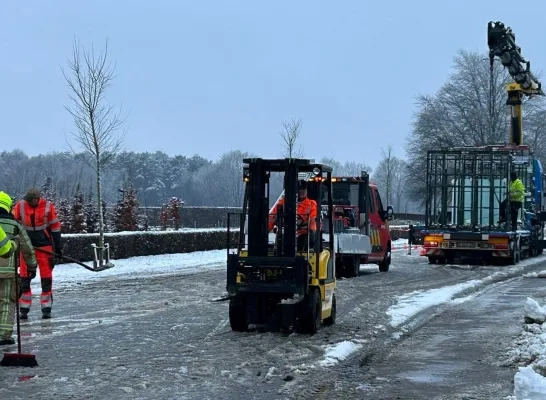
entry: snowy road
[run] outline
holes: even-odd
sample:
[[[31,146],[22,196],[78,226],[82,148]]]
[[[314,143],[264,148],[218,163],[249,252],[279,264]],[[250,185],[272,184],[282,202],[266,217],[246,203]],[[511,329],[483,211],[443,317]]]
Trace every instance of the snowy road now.
[[[434,346],[447,331],[452,332],[458,326],[455,320],[462,321],[460,326],[470,328],[468,320],[481,315],[487,316],[489,309],[473,297],[480,288],[501,288],[505,280],[536,269],[544,269],[545,258],[526,261],[515,267],[477,267],[429,265],[424,257],[408,256],[401,250],[394,252],[392,269],[386,274],[377,273],[377,267],[363,267],[359,278],[338,281],[338,321],[333,327],[324,327],[314,336],[253,331],[244,334],[231,332],[227,318],[227,303],[209,302],[224,292],[225,284],[224,264],[225,252],[202,252],[197,260],[192,255],[175,255],[155,258],[143,257],[138,264],[120,260],[114,269],[95,275],[82,269],[78,276],[63,266],[58,267],[53,319],[41,321],[36,304],[22,327],[24,333],[23,352],[35,352],[40,367],[32,369],[0,368],[0,399],[52,398],[59,399],[269,399],[370,398],[438,399],[459,398],[446,396],[456,387],[443,381],[437,387],[445,397],[417,396],[419,386],[411,369],[434,354]],[[513,320],[507,328],[519,333],[521,322]],[[397,356],[397,347],[409,349],[404,355]],[[514,370],[509,371],[503,378],[513,377]],[[433,381],[421,384],[428,386],[437,384]],[[173,274],[176,266],[183,273]],[[504,387],[511,394],[509,381]],[[517,308],[520,320],[522,303]],[[453,344],[455,350],[466,346]],[[5,351],[15,351],[11,345]]]

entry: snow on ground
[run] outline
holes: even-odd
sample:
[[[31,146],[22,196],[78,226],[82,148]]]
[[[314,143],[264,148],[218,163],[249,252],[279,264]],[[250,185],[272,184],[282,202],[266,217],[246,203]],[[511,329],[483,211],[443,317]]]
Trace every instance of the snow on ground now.
[[[546,312],[546,306],[542,306],[535,300],[531,298],[527,298],[524,308],[524,315],[526,323],[523,332],[515,342],[514,346],[509,352],[509,357],[505,364],[508,365],[518,365],[519,369],[514,378],[514,395],[507,398],[514,400],[542,400],[546,399]]]
[[[334,365],[341,361],[345,360],[349,355],[353,353],[362,348],[362,344],[357,343],[350,341],[344,341],[333,345],[324,346],[325,350],[325,354],[323,359],[319,363],[321,366],[326,367]]]
[[[136,278],[171,274],[180,272],[189,273],[204,269],[225,268],[227,257],[227,250],[218,250],[148,256],[133,257],[127,259],[113,260],[114,266],[113,268],[98,272],[91,272],[76,264],[61,264],[56,266],[54,270],[54,287],[59,287],[99,280],[123,277],[123,278],[130,277]],[[39,287],[40,283],[38,270],[37,278],[32,281],[32,287]],[[87,264],[92,267],[92,262]]]
[[[162,230],[136,231],[107,232],[105,234],[105,238],[116,236],[141,235],[144,234],[152,234],[157,235],[172,234],[173,232],[186,233],[192,233],[215,232],[223,232],[228,229],[225,227],[218,227],[216,228],[181,228],[176,231],[172,229],[164,231]],[[63,238],[78,237],[84,236],[89,237],[94,237],[98,238],[99,234],[97,233],[81,233],[77,234],[63,234]],[[237,228],[231,228],[230,230],[236,231],[240,230]]]
[[[522,269],[526,266],[537,264],[543,262],[546,256],[540,256],[522,261],[516,266],[507,268],[497,272],[485,278],[477,280],[472,280],[457,284],[424,291],[416,291],[399,296],[397,296],[397,303],[390,307],[386,312],[391,318],[391,326],[398,327],[420,312],[430,307],[439,305],[450,302],[456,304],[469,300],[471,296],[455,299],[453,297],[466,290],[472,288],[477,288],[489,283],[493,280],[505,276],[510,275]]]

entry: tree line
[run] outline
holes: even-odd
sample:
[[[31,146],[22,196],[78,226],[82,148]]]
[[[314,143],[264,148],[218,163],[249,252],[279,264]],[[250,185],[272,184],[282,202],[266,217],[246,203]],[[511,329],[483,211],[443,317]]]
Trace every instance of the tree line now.
[[[133,188],[140,207],[160,207],[169,202],[171,198],[178,198],[187,205],[196,206],[242,206],[244,190],[244,182],[242,178],[242,159],[255,155],[238,149],[224,153],[217,161],[206,159],[198,155],[188,156],[170,156],[162,152],[122,152],[114,155],[110,166],[102,171],[102,198],[109,208],[123,198],[125,192]],[[96,172],[82,158],[84,154],[75,154],[68,152],[54,152],[31,157],[21,150],[0,152],[0,179],[3,183],[2,189],[16,198],[21,198],[30,187],[38,187],[50,198],[58,202],[65,199],[69,204],[77,196],[83,196],[86,203],[92,203],[96,195]],[[379,187],[385,202],[391,204],[401,212],[414,212],[405,191],[403,171],[405,164],[403,160],[395,156],[390,147],[385,150],[383,159],[375,169],[364,163],[353,161],[343,163],[323,156],[319,161],[332,166],[337,175],[359,175],[363,169],[371,174],[373,180]],[[272,193],[277,196],[282,189],[282,180],[274,180],[272,184]]]

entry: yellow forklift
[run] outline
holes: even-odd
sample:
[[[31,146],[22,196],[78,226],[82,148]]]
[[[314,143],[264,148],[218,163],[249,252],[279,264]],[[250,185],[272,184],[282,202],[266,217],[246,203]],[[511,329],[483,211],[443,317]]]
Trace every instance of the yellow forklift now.
[[[334,324],[336,318],[334,236],[333,227],[333,208],[331,176],[333,168],[304,159],[269,159],[253,158],[244,160],[243,178],[246,183],[244,201],[242,213],[228,213],[228,239],[227,288],[229,303],[229,321],[233,331],[246,331],[250,325],[266,325],[280,331],[296,331],[302,333],[316,333],[322,324],[329,325]],[[272,174],[284,177],[284,200],[276,209],[275,215],[269,215],[270,195],[270,181]],[[309,215],[298,215],[298,189],[306,186],[308,199],[316,202],[316,224],[309,220]],[[239,243],[230,243],[232,232],[232,220],[239,228]],[[302,224],[307,224],[307,234],[302,235]],[[271,230],[272,217],[276,226]],[[237,253],[230,254],[230,250],[235,248]]]

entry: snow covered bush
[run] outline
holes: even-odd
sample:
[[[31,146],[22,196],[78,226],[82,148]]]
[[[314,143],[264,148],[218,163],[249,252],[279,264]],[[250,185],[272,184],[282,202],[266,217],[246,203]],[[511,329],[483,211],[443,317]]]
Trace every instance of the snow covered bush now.
[[[166,230],[168,226],[173,228],[175,230],[179,230],[181,226],[181,208],[185,203],[180,198],[176,197],[171,197],[167,203],[163,204],[160,214],[160,221],[162,230]]]
[[[54,189],[54,185],[51,177],[48,176],[42,185],[40,190],[41,192],[41,196],[47,200],[54,201],[56,200],[55,190]]]
[[[541,400],[546,399],[546,307],[540,306],[538,302],[531,298],[527,298],[524,308],[524,317],[525,321],[524,330],[515,342],[513,347],[509,352],[509,358],[503,365],[514,365],[519,366],[518,372],[514,376],[514,396],[509,397],[513,400]]]
[[[87,225],[85,215],[85,202],[83,194],[78,191],[75,195],[70,209],[70,219],[71,233],[87,233]]]
[[[90,199],[86,205],[85,203],[85,218],[87,226],[87,233],[97,233],[99,230],[99,215],[98,208],[93,200],[95,199]]]
[[[139,214],[139,203],[137,199],[136,191],[132,186],[125,190],[122,199],[118,201],[117,205],[115,207],[113,215],[113,221],[116,232],[129,231],[134,231],[138,230]]]
[[[58,202],[57,207],[57,211],[58,217],[61,223],[61,233],[65,234],[66,233],[71,233],[71,226],[70,205],[67,199],[63,199]]]

